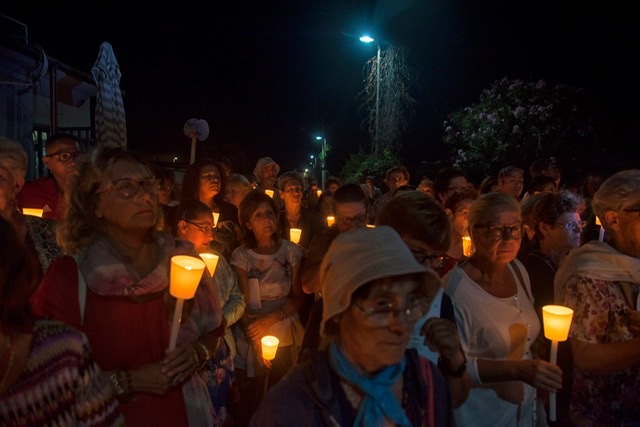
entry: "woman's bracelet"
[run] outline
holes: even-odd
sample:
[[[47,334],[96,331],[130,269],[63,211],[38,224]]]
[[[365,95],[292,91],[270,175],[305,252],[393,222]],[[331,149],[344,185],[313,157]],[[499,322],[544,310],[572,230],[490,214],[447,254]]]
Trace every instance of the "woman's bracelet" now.
[[[127,371],[117,370],[111,372],[109,376],[111,382],[118,397],[123,399],[133,392],[131,373]]]
[[[197,356],[198,361],[199,369],[202,369],[210,359],[210,353],[208,349],[202,342],[198,341],[194,341],[192,344]],[[201,353],[198,349],[202,350],[202,354],[203,356],[201,358]]]

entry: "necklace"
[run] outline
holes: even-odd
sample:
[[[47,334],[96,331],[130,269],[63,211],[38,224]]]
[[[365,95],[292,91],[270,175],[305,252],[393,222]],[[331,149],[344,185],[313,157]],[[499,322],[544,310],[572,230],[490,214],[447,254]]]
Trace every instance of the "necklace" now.
[[[1,357],[0,360],[4,360],[8,351],[9,359],[7,365],[2,375],[2,379],[0,381],[0,390],[2,390],[12,370],[14,362],[14,357],[15,353],[11,344],[11,340],[8,332],[5,340],[6,344]]]

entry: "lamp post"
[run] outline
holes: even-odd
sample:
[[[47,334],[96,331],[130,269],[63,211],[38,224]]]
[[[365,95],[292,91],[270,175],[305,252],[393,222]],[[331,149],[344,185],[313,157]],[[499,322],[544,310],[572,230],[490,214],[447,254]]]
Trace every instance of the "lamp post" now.
[[[326,166],[325,168],[326,154],[327,150],[326,149],[327,144],[326,143],[326,138],[325,138],[321,136],[315,136],[316,140],[322,141],[321,153],[320,154],[321,166],[322,188],[324,191],[326,179]]]
[[[379,114],[380,92],[380,69],[381,51],[380,44],[377,45],[376,68],[376,88],[375,111],[375,130],[374,145],[373,149],[374,155],[377,151],[378,146],[379,128]],[[376,40],[367,35],[363,35],[359,40],[364,43],[371,43]]]

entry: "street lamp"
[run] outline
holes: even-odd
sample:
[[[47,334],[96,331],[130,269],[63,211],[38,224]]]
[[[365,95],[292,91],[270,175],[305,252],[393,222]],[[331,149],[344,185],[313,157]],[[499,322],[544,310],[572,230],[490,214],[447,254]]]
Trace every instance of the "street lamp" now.
[[[375,121],[374,153],[377,151],[379,131],[379,113],[380,91],[380,66],[381,52],[380,43],[377,47],[376,70],[376,88]],[[376,40],[368,35],[363,35],[359,40],[364,43],[371,43]]]
[[[321,166],[322,170],[321,174],[322,180],[322,188],[324,191],[326,179],[326,165],[325,165],[327,149],[326,138],[325,138],[321,136],[315,136],[316,140],[321,141],[322,141],[322,145],[321,152],[319,156],[321,161]]]

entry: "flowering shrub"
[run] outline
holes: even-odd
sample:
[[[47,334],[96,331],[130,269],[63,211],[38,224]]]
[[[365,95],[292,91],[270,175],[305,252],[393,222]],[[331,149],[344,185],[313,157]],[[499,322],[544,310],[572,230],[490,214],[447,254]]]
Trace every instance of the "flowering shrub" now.
[[[444,142],[453,145],[454,165],[463,169],[472,177],[480,179],[488,175],[495,175],[501,167],[512,164],[526,169],[534,159],[553,156],[564,159],[576,159],[586,149],[595,149],[595,141],[591,110],[583,91],[561,84],[551,88],[542,80],[534,82],[504,78],[493,83],[491,87],[483,91],[478,102],[457,112],[452,113],[444,123]]]

